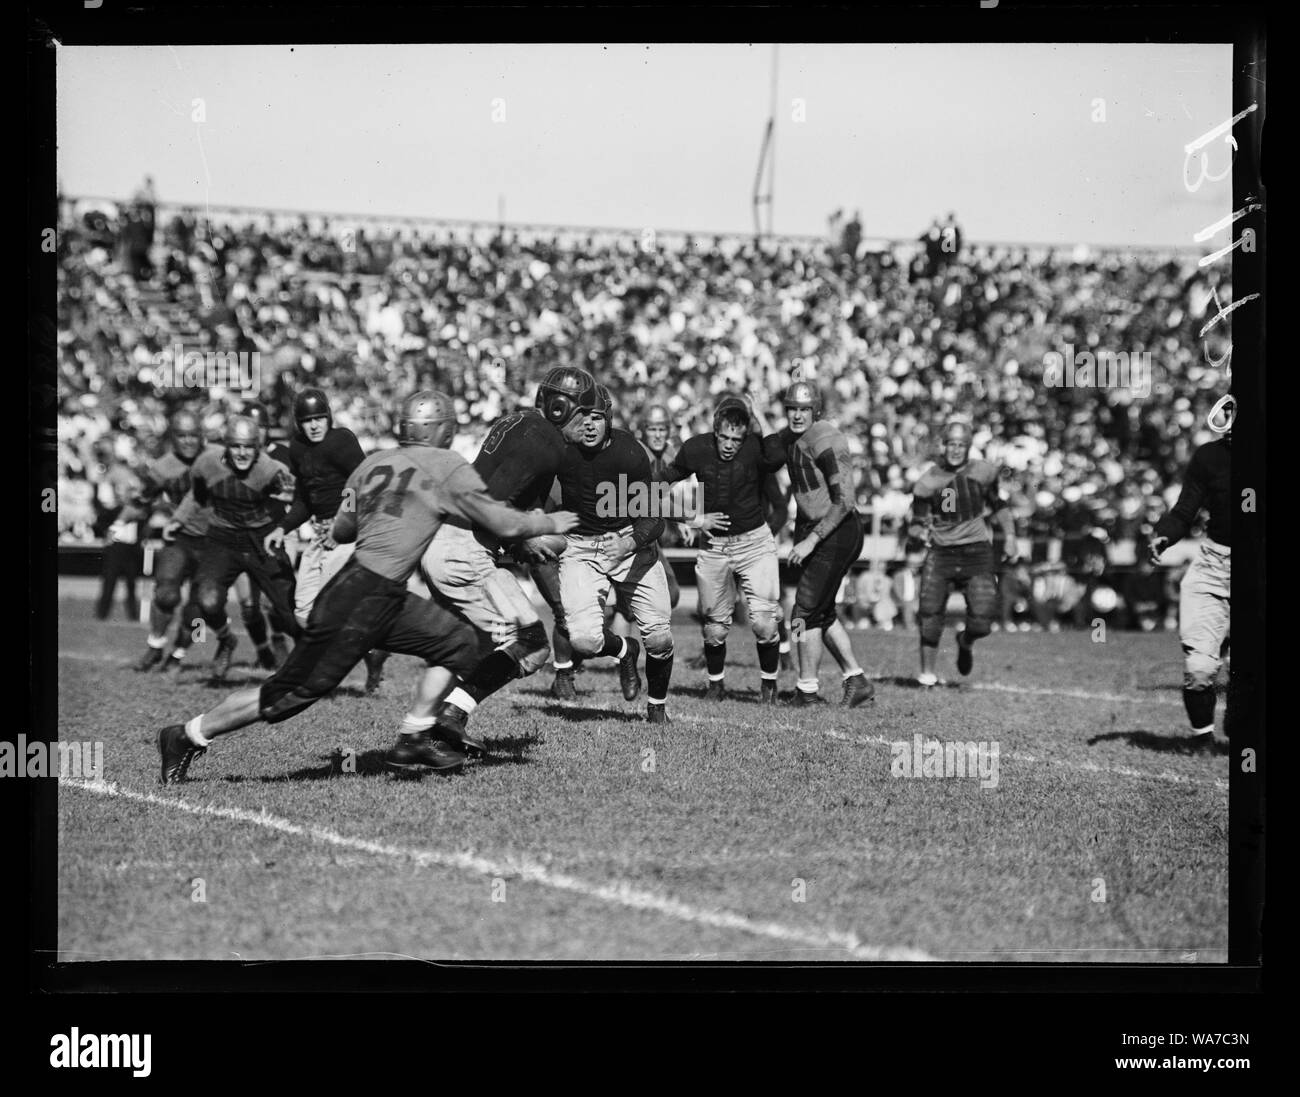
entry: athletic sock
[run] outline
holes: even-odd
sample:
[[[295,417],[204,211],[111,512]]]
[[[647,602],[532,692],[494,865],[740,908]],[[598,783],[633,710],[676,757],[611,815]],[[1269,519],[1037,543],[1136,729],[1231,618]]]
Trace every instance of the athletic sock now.
[[[597,653],[597,657],[612,657],[622,659],[626,653],[627,647],[627,638],[616,636],[610,629],[605,629],[603,634],[604,640],[601,650]]]
[[[1184,687],[1182,694],[1190,725],[1193,729],[1213,728],[1215,703],[1216,699],[1214,689],[1191,689]]]
[[[765,676],[770,675],[775,677],[779,666],[779,644],[776,640],[768,643],[760,643],[756,644],[761,674]]]
[[[504,650],[497,650],[481,661],[469,679],[448,697],[448,701],[469,712],[477,704],[503,687],[509,682],[520,676],[519,662]],[[468,708],[461,702],[453,699],[458,695],[471,704]]]
[[[845,682],[850,678],[856,676],[863,675],[864,671],[860,668],[850,671],[842,672],[842,678]]]
[[[726,660],[726,642],[718,644],[705,644],[704,649],[707,671],[710,679],[721,678],[724,672]]]
[[[797,680],[797,688],[800,692],[814,694],[818,693],[819,689],[819,683],[818,679],[801,679]]]
[[[435,717],[431,716],[425,717],[417,717],[408,713],[404,715],[399,731],[402,735],[413,735],[431,728],[435,722]]]
[[[203,736],[201,731],[203,716],[199,715],[186,723],[185,727],[186,735],[195,746],[207,747],[211,741]]]
[[[671,651],[665,656],[660,656],[647,652],[646,659],[646,670],[647,694],[649,698],[662,698],[666,700],[675,655]]]
[[[163,649],[166,645],[166,635],[157,636],[150,634],[147,638],[147,646],[152,649],[157,650]]]

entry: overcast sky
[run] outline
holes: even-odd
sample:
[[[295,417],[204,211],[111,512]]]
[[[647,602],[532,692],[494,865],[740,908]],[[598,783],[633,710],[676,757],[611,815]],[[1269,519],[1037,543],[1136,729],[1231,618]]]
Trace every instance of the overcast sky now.
[[[60,48],[58,68],[59,174],[65,193],[126,197],[151,173],[162,200],[299,209],[494,220],[503,194],[507,221],[748,232],[752,225],[751,195],[762,132],[769,113],[772,45],[566,45]],[[831,210],[860,211],[867,236],[916,237],[934,216],[956,211],[969,240],[1191,246],[1194,232],[1230,212],[1230,177],[1189,194],[1183,184],[1184,146],[1231,116],[1231,46],[1206,45],[782,45],[779,50],[774,227],[778,233],[822,233]],[[1209,146],[1212,172],[1228,164],[1222,141]]]

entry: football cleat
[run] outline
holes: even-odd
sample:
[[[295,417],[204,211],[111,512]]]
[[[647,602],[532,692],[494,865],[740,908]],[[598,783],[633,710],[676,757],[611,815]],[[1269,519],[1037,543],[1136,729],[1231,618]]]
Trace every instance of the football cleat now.
[[[173,677],[178,674],[181,669],[184,662],[183,656],[178,658],[174,652],[162,662],[159,668],[159,673],[169,677]]]
[[[278,669],[279,663],[273,650],[267,643],[256,648],[258,666],[263,669],[274,671]]]
[[[776,705],[778,698],[777,682],[773,680],[762,680],[760,686],[760,694],[759,703],[762,705]]]
[[[217,682],[224,681],[229,671],[233,654],[238,642],[235,635],[231,634],[218,642],[218,647],[213,664],[213,680]]]
[[[666,713],[666,704],[647,703],[647,721],[652,724],[671,724],[672,722]]]
[[[561,670],[557,670],[551,688],[551,695],[560,701],[571,701],[576,699],[577,695],[574,679],[574,668],[568,668]]]
[[[447,743],[434,737],[428,730],[411,734],[403,732],[387,754],[385,760],[390,767],[407,771],[427,770],[450,775],[458,772],[464,767],[465,755],[455,750]]]
[[[457,705],[447,702],[440,707],[431,732],[433,736],[440,739],[470,757],[482,757],[486,752],[485,745],[467,733],[468,714]]]
[[[824,698],[821,697],[819,693],[810,693],[796,688],[790,703],[795,707],[810,707],[827,704]]]
[[[627,652],[618,662],[618,668],[622,693],[625,700],[632,701],[638,697],[641,691],[642,684],[637,665],[641,647],[638,640],[631,638],[626,638]]]
[[[182,781],[186,779],[189,766],[198,757],[206,752],[206,748],[197,746],[187,736],[184,725],[178,724],[161,728],[156,735],[156,741],[161,761],[161,783],[165,785]]]
[[[964,642],[965,630],[957,633],[957,644],[958,650],[956,662],[957,669],[962,676],[968,676],[973,668],[973,650],[972,646]]]
[[[937,685],[938,681],[937,675],[931,672],[923,672],[918,675],[916,681],[919,686],[925,688],[931,688]]]
[[[144,672],[149,670],[156,666],[163,658],[163,650],[159,648],[147,647],[145,652],[137,663],[133,664],[133,669],[138,672]]]
[[[867,680],[864,674],[859,673],[851,676],[844,681],[844,690],[841,705],[845,707],[852,708],[873,700],[875,696],[875,689],[873,684]]]
[[[705,701],[723,701],[728,696],[724,681],[718,680],[709,682],[704,697]]]
[[[387,653],[377,649],[367,652],[364,658],[366,670],[366,677],[364,692],[368,695],[376,691],[383,680],[383,670],[387,657]]]

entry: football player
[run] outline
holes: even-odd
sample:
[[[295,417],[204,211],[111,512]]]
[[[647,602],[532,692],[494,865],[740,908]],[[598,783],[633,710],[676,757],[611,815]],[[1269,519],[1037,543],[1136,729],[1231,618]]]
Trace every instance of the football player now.
[[[966,677],[973,668],[973,643],[989,634],[999,607],[992,531],[986,513],[999,522],[1004,540],[1004,566],[1014,567],[1020,559],[1013,516],[1000,489],[998,466],[969,456],[974,432],[966,420],[952,417],[942,429],[940,460],[922,473],[915,486],[907,526],[910,546],[925,542],[929,547],[919,580],[920,670],[917,682],[928,689],[938,682],[935,668],[949,594],[954,589],[963,591],[968,611],[963,629],[957,634],[957,670]]]
[[[673,658],[671,611],[665,567],[656,545],[665,525],[655,506],[639,507],[635,500],[653,500],[647,452],[631,433],[609,427],[610,409],[603,403],[585,416],[581,441],[568,444],[558,477],[563,507],[578,514],[578,528],[568,535],[559,567],[560,596],[573,653],[585,658],[617,657],[623,697],[632,702],[642,691],[638,663],[642,641],[646,647],[647,717],[651,723],[667,723],[666,702]],[[605,624],[604,607],[612,587],[621,597],[643,640],[616,636]]]
[[[641,441],[650,459],[652,481],[659,482],[665,480],[667,470],[677,453],[677,447],[670,444],[672,421],[669,410],[663,404],[652,404],[646,410],[641,425]],[[660,559],[663,563],[668,582],[671,607],[675,609],[680,601],[680,589],[672,568],[662,553],[662,548],[670,546],[678,540],[672,523],[666,523],[665,531],[658,541]]]
[[[199,550],[207,531],[209,513],[201,508],[195,510],[154,557],[153,571],[154,587],[150,610],[150,629],[145,653],[134,668],[141,672],[156,666],[169,675],[178,671],[192,641],[192,631],[200,616],[193,581],[197,567]],[[152,509],[165,506],[174,512],[189,491],[191,470],[203,447],[202,430],[197,416],[188,411],[177,411],[169,421],[170,449],[160,457],[148,463],[142,473],[143,486],[137,500],[129,509],[131,518],[145,519]],[[170,657],[164,658],[166,635],[175,611],[181,602],[182,589],[188,582],[189,591]]]
[[[572,514],[526,515],[492,498],[481,478],[463,458],[447,448],[457,430],[453,400],[445,394],[426,390],[407,398],[398,414],[399,447],[373,453],[349,476],[344,493],[356,506],[341,505],[330,531],[336,543],[356,543],[352,557],[316,598],[305,632],[282,667],[263,684],[233,693],[208,713],[161,729],[157,734],[163,784],[184,779],[193,760],[206,751],[212,740],[260,720],[276,724],[306,709],[337,686],[367,652],[377,647],[423,658],[428,668],[418,685],[415,700],[387,760],[393,767],[455,772],[464,764],[465,754],[430,734],[433,708],[459,675],[470,673],[478,657],[474,628],[441,605],[408,592],[407,584],[442,522],[449,517],[470,520],[500,538],[563,532],[575,524]]]
[[[254,642],[258,665],[265,669],[274,670],[288,654],[286,634],[288,627],[273,609],[270,617],[268,642],[268,617],[263,611],[260,591],[255,587],[249,574],[245,571],[237,577],[234,587],[241,612],[241,619],[250,638]],[[270,458],[289,468],[289,448],[280,442],[269,442],[271,419],[264,406],[258,403],[249,403],[241,413],[254,421],[258,428],[261,448]],[[273,519],[278,520],[283,517],[291,501],[290,497],[281,495],[268,498],[267,508]]]
[[[163,534],[167,541],[183,528],[198,508],[211,507],[208,537],[200,549],[195,582],[202,616],[217,635],[218,648],[214,661],[214,680],[224,680],[237,642],[227,617],[226,604],[230,587],[240,573],[246,571],[271,603],[272,611],[294,637],[300,632],[292,613],[294,572],[282,548],[268,554],[262,542],[273,525],[272,505],[276,499],[290,498],[294,489],[289,470],[263,452],[256,422],[244,416],[231,416],[226,423],[223,448],[210,447],[192,465],[190,490]]]
[[[501,539],[473,525],[470,519],[452,514],[442,526],[421,560],[420,571],[431,592],[490,638],[497,655],[484,660],[464,684],[456,687],[439,710],[435,733],[448,728],[454,737],[464,737],[468,719],[480,702],[515,678],[529,677],[544,665],[551,654],[542,620],[510,569],[500,565]],[[496,421],[472,464],[493,498],[521,510],[540,510],[546,503],[565,454],[566,441],[576,441],[583,435],[585,415],[596,407],[600,395],[593,377],[582,369],[560,367],[550,370],[538,386],[534,405]],[[554,553],[538,540],[521,545],[523,555],[542,564],[554,560]]]
[[[788,564],[799,573],[791,629],[796,648],[799,681],[791,703],[800,706],[820,704],[818,674],[824,642],[841,669],[843,680],[842,706],[855,707],[873,699],[875,691],[854,656],[848,634],[836,613],[836,595],[844,578],[861,553],[865,538],[856,508],[853,468],[844,435],[828,421],[820,420],[821,398],[815,383],[800,379],[788,386],[781,397],[788,423],[778,434],[785,448],[797,512],[793,546],[788,555]]]
[[[761,428],[744,399],[734,395],[722,397],[715,411],[712,431],[687,438],[661,478],[674,483],[694,475],[703,487],[703,512],[692,521],[703,537],[695,567],[703,623],[704,649],[708,677],[707,700],[725,699],[726,642],[735,609],[737,581],[744,596],[757,646],[760,670],[760,704],[776,704],[779,657],[778,617],[780,597],[779,563],[774,535],[764,517],[764,481],[785,464],[785,449],[777,434],[761,437]]]
[[[1185,659],[1183,698],[1194,746],[1213,744],[1216,681],[1224,645],[1229,639],[1231,554],[1231,432],[1236,408],[1230,396],[1219,401],[1211,414],[1210,427],[1222,437],[1198,447],[1189,461],[1177,503],[1157,523],[1148,547],[1151,561],[1158,564],[1160,557],[1170,545],[1186,537],[1201,510],[1208,512],[1206,535],[1180,583],[1179,632]]]

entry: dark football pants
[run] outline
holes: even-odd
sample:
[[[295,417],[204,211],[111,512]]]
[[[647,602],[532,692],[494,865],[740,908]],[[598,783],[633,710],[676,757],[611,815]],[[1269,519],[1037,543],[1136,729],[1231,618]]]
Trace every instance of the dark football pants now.
[[[256,587],[265,594],[278,621],[290,635],[297,639],[302,632],[293,615],[295,577],[291,563],[282,549],[267,555],[256,541],[257,534],[251,532],[241,547],[228,542],[208,540],[201,549],[195,582],[198,603],[209,626],[219,631],[227,624],[226,606],[230,587],[241,572],[247,572]]]
[[[999,608],[994,553],[991,543],[982,542],[950,547],[932,547],[927,555],[921,574],[919,602],[921,641],[928,646],[937,646],[942,633],[948,599],[953,589],[963,593],[967,608],[965,628],[968,639],[973,640],[988,635]]]
[[[826,628],[835,622],[836,597],[842,581],[862,552],[864,536],[861,520],[854,511],[825,539],[818,543],[812,554],[805,560],[799,573],[792,618],[793,622],[803,621],[800,632]],[[807,537],[815,523],[808,523],[795,531],[795,543]]]
[[[316,597],[306,629],[282,667],[262,685],[258,708],[262,718],[272,723],[283,721],[310,706],[334,689],[371,649],[417,656],[428,665],[447,668],[463,679],[471,675],[479,660],[478,638],[473,627],[439,604],[409,592],[406,583],[385,578],[360,565],[353,556]]]

